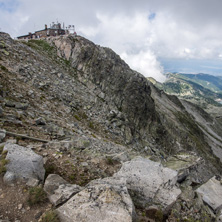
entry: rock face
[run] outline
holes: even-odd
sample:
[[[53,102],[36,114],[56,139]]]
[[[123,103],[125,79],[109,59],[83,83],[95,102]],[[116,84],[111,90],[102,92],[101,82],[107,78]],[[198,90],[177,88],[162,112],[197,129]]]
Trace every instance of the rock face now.
[[[4,181],[7,182],[7,174],[8,176],[10,171],[11,178],[13,173],[15,177],[17,179],[22,179],[27,180],[30,178],[38,179],[38,180],[42,181],[44,180],[45,170],[43,164],[43,158],[39,155],[35,153],[29,148],[27,148],[14,144],[7,143],[4,147],[4,151],[8,151],[7,154],[6,159],[10,161],[9,162],[6,167],[7,169],[7,173],[5,174]]]
[[[135,205],[139,206],[144,207],[152,203],[160,204],[164,210],[168,210],[172,204],[176,201],[182,190],[176,187],[177,177],[178,173],[173,170],[168,168],[164,168],[160,163],[154,162],[148,159],[138,157],[129,162],[125,162],[119,172],[115,173],[113,178],[122,178],[126,180],[127,187],[135,204]]]
[[[111,179],[97,180],[92,182],[83,190],[70,199],[70,200],[63,205],[57,209],[61,222],[72,222],[79,221],[90,222],[94,221],[103,222],[130,222],[135,221],[135,212],[133,203],[126,188],[123,184],[123,180],[116,180],[112,178]]]
[[[221,209],[222,205],[222,198],[221,200],[222,192],[222,187],[221,182],[214,177],[208,181],[197,189],[196,192],[201,195],[204,202],[208,205],[216,212]]]
[[[74,195],[82,190],[83,188],[79,186],[74,184],[70,184],[58,175],[54,174],[50,174],[47,178],[45,182],[44,189],[48,195],[48,197],[51,203],[56,206],[62,204],[69,199]]]
[[[75,37],[70,36],[66,38],[61,37],[56,39],[52,38],[47,40],[56,46],[58,55],[71,62],[71,66],[81,72],[81,76],[78,77],[96,91],[97,91],[98,97],[104,101],[115,104],[115,109],[120,110],[122,114],[122,123],[117,124],[121,124],[124,131],[125,137],[129,143],[132,139],[132,135],[138,134],[135,128],[139,128],[141,132],[145,133],[145,131],[149,130],[149,126],[151,122],[158,119],[155,109],[154,103],[150,95],[151,93],[150,87],[145,77],[138,73],[130,69],[128,65],[115,53],[111,49],[99,47],[86,39],[79,36]]]

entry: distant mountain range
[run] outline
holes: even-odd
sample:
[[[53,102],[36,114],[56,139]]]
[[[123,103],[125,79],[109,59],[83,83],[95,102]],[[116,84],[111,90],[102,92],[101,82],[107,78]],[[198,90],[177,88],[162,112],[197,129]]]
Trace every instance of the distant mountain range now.
[[[148,78],[154,85],[165,92],[169,94],[178,96],[180,98],[188,100],[199,105],[204,108],[206,108],[210,105],[216,106],[218,107],[222,106],[222,76],[215,76],[207,74],[195,74],[173,73],[165,73],[167,78],[165,82],[161,83],[152,78]]]

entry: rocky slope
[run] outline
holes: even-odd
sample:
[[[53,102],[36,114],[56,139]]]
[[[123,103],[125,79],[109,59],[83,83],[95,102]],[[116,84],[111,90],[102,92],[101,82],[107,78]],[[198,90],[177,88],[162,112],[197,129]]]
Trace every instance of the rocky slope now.
[[[78,211],[88,221],[93,220],[84,214],[90,206],[94,206],[95,217],[99,216],[102,221],[110,221],[110,210],[119,211],[112,204],[120,206],[121,212],[117,218],[129,218],[128,221],[138,218],[145,221],[152,217],[151,212],[157,213],[162,220],[167,218],[172,220],[192,213],[192,208],[199,207],[197,217],[201,218],[204,213],[213,218],[219,212],[213,212],[201,202],[196,205],[197,198],[193,195],[197,185],[204,183],[213,176],[220,174],[222,154],[222,131],[221,126],[217,121],[197,106],[166,94],[158,89],[142,75],[134,71],[110,49],[98,46],[80,36],[63,36],[41,40],[31,40],[27,42],[14,41],[6,33],[0,33],[0,126],[1,130],[0,139],[4,142],[16,143],[21,146],[31,148],[37,153],[43,156],[46,170],[46,174],[58,174],[68,181],[63,183],[63,188],[58,186],[52,191],[54,196],[48,199],[55,205],[55,197],[61,206],[58,210],[62,221],[72,221],[63,212],[76,216]],[[28,207],[23,203],[27,217],[19,215],[19,211],[13,214],[0,211],[2,216],[7,217],[12,221],[19,217],[20,221],[30,221],[30,217],[39,210],[28,212]],[[9,164],[5,161],[7,173],[4,179],[8,184],[19,178],[16,171],[10,172]],[[146,166],[152,170],[157,185],[154,188],[149,180],[150,171],[145,169],[144,176],[139,174],[144,170],[140,166]],[[88,184],[85,188],[79,188],[77,194],[72,193],[72,185],[64,186],[69,183],[81,186]],[[183,207],[180,215],[174,214],[185,201],[189,206]],[[174,198],[171,202],[166,190],[171,190]],[[173,170],[159,166],[151,160],[159,162]],[[133,158],[139,155],[146,159],[140,161]],[[104,209],[104,214],[99,213],[101,202]],[[72,200],[63,200],[67,197],[76,202],[75,208],[72,204]],[[186,195],[192,195],[191,203],[187,200]],[[127,174],[124,170],[127,166],[131,167],[126,172],[132,172]],[[185,187],[185,192],[180,195],[182,187]],[[3,165],[4,156],[2,151],[1,160]],[[138,179],[145,182],[135,184]],[[85,210],[79,206],[84,202]],[[2,143],[5,150],[9,145]],[[4,186],[3,192],[10,188]],[[81,203],[80,195],[85,197]],[[11,155],[7,154],[6,159],[10,159]],[[0,200],[0,207],[5,205]],[[163,176],[160,171],[167,172]],[[147,188],[143,188],[144,184],[148,184]],[[121,175],[122,181],[117,175]],[[150,158],[150,162],[145,158]]]

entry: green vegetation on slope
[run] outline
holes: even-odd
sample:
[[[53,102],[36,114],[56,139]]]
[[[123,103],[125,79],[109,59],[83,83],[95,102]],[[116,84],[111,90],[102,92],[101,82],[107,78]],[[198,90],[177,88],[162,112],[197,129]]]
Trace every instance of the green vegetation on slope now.
[[[222,100],[222,93],[217,93],[217,89],[218,91],[220,86],[222,90],[222,80],[221,78],[205,74],[200,74],[196,75],[192,74],[170,73],[166,74],[167,78],[167,80],[163,83],[162,84],[150,78],[147,79],[150,81],[158,88],[169,94],[178,96],[180,98],[190,101],[199,105],[203,108],[207,108],[208,105],[212,105],[217,107],[221,107],[222,105],[217,101]],[[212,90],[208,89],[212,87]]]

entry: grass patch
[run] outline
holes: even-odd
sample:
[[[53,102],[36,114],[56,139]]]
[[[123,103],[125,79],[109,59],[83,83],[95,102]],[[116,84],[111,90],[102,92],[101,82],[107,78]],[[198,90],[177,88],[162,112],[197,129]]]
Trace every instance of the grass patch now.
[[[0,64],[0,68],[4,71],[8,71],[8,70],[5,66],[1,65]]]
[[[81,118],[76,114],[73,116],[77,119],[75,120],[81,121]]]
[[[0,175],[5,173],[7,171],[6,166],[9,162],[9,160],[5,159],[7,155],[7,152],[9,151],[5,150],[7,151],[3,151],[4,146],[1,146],[0,149],[0,154],[1,152],[0,159]]]
[[[57,169],[54,164],[46,164],[45,167],[45,177],[46,179],[48,175],[51,174],[56,174],[57,173]]]
[[[51,45],[46,41],[41,39],[35,40],[37,39],[33,39],[26,42],[27,41],[23,41],[23,45],[24,44],[28,46],[37,51],[47,53],[49,57],[50,57],[56,62],[61,64],[61,63],[67,67],[71,67],[71,62],[68,60],[57,56],[57,52],[55,47]]]
[[[115,161],[110,157],[106,157],[106,163],[109,165],[114,165]]]
[[[1,145],[0,148],[0,154],[2,154],[4,147],[4,145]]]
[[[75,181],[76,177],[76,175],[70,175],[69,178],[71,181]]]
[[[47,196],[44,190],[42,189],[44,188],[38,187],[33,187],[29,189],[29,193],[28,200],[29,205],[31,206],[46,202],[47,198]]]
[[[94,129],[95,129],[95,127],[93,123],[93,122],[90,121],[89,124],[89,128]]]
[[[83,111],[80,111],[78,112],[73,116],[79,121],[80,121],[88,118],[87,114]]]
[[[40,50],[40,49],[47,52],[53,52],[54,50],[54,46],[53,48],[50,44],[43,40],[30,40],[27,42],[22,42],[25,44],[30,47],[34,49]]]
[[[59,222],[60,221],[58,216],[56,212],[52,210],[51,210],[47,212],[46,212],[42,219],[42,222]]]

